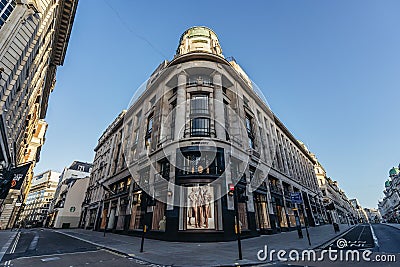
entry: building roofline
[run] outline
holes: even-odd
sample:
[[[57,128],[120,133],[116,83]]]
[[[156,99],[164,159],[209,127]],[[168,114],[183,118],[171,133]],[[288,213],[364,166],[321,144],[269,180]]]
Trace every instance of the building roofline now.
[[[52,58],[54,65],[63,65],[70,37],[75,16],[79,0],[61,0],[59,3],[59,7],[58,16],[56,22],[56,26],[55,39],[53,49]]]

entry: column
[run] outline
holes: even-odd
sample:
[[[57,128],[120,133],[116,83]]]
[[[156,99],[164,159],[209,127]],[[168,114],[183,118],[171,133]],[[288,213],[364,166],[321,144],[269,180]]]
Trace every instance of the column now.
[[[182,72],[178,74],[178,79],[177,100],[177,104],[175,112],[175,123],[174,140],[178,140],[184,137],[185,124],[186,104],[186,82],[187,78],[184,72]]]
[[[225,123],[224,104],[223,99],[222,82],[222,78],[220,73],[216,73],[213,78],[214,90],[214,108],[215,128],[216,134],[218,139],[226,140]]]

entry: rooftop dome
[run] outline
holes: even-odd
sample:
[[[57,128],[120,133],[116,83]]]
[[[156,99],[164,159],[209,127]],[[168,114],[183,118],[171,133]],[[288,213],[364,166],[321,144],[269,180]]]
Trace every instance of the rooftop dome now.
[[[394,176],[399,174],[400,173],[399,168],[393,167],[394,168],[390,169],[389,174],[389,176]]]
[[[188,29],[182,34],[180,39],[178,49],[177,47],[176,55],[181,55],[193,52],[200,52],[211,53],[223,57],[222,52],[221,46],[220,46],[218,38],[214,31],[207,27],[203,26],[195,26]]]

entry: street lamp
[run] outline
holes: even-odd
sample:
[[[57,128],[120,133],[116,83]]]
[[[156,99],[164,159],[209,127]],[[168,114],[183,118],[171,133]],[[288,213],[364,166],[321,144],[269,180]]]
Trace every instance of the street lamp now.
[[[233,184],[229,184],[229,190],[228,194],[234,198],[234,202],[235,218],[235,225],[234,229],[237,236],[238,248],[238,252],[239,260],[242,260],[242,256],[241,237],[241,230],[239,217],[238,204],[238,187]]]
[[[105,187],[104,182],[101,183],[97,181],[97,185],[98,184],[103,187],[104,190],[112,194],[115,194],[115,192],[106,186]],[[105,214],[106,218],[104,219],[106,219],[105,223],[103,236],[105,237],[108,223],[108,218],[107,214]],[[103,207],[103,212],[104,210],[105,194],[103,194],[103,197],[101,203],[102,201]],[[108,211],[107,212],[108,214]]]

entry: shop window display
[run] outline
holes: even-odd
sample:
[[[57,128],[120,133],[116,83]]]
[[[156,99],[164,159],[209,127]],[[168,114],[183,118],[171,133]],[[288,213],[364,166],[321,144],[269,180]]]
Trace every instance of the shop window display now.
[[[197,186],[193,187],[187,187],[187,203],[188,203],[186,223],[186,229],[198,230],[203,229],[215,229],[215,220],[214,197],[214,192],[212,187],[206,186]]]

